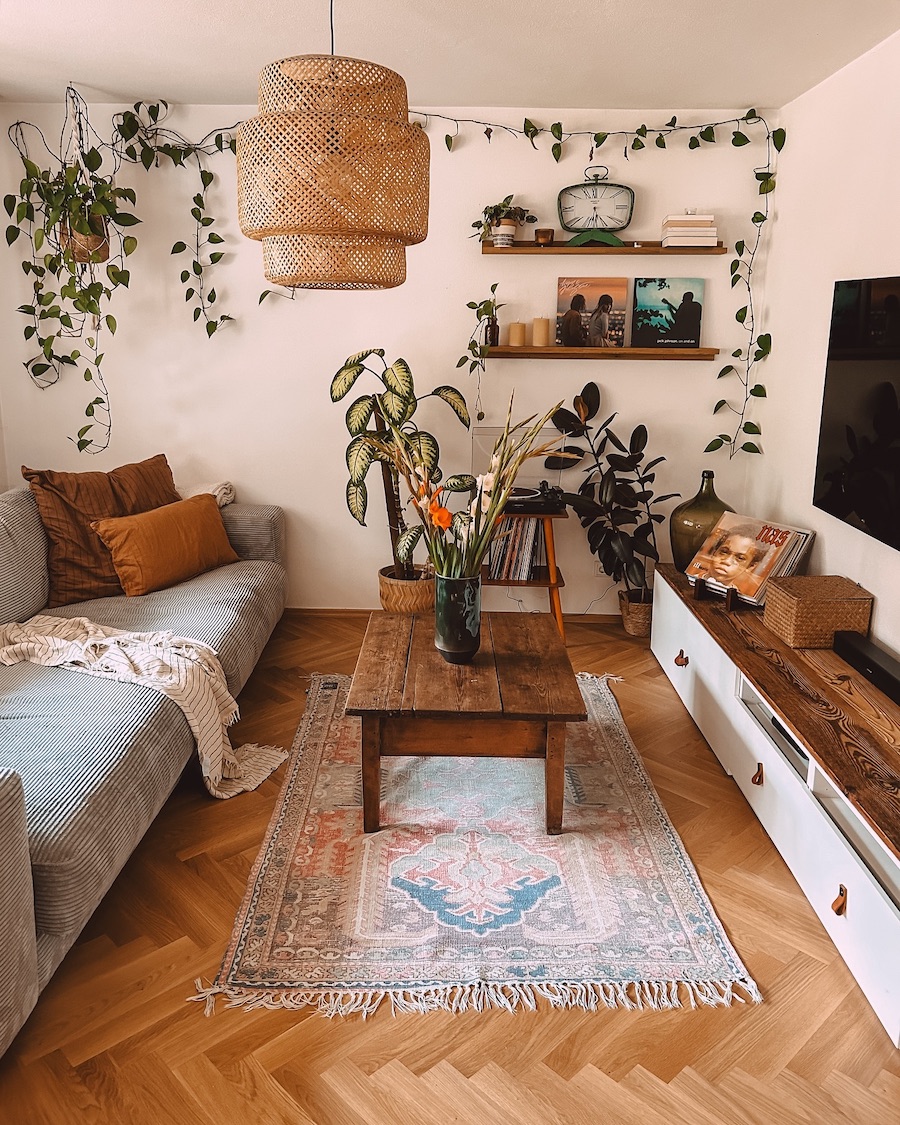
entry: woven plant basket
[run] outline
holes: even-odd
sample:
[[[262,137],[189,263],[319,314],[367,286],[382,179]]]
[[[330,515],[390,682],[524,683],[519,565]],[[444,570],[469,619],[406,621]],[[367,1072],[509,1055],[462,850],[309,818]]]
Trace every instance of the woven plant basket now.
[[[834,575],[776,577],[767,584],[763,623],[792,648],[831,648],[835,631],[841,630],[857,632],[865,635],[868,631],[873,601],[872,595],[845,577]]]
[[[60,248],[64,251],[71,245],[74,259],[76,263],[104,262],[109,259],[110,247],[106,219],[102,223],[103,229],[102,233],[86,235],[79,232],[70,230],[66,224],[60,222],[59,233]],[[91,226],[95,225],[92,221]]]
[[[273,283],[302,288],[389,288],[405,280],[405,246],[423,241],[427,234],[429,142],[421,127],[409,122],[406,86],[401,76],[377,64],[339,56],[307,55],[283,59],[262,69],[259,80],[259,115],[241,123],[237,135],[238,207],[242,233],[264,244],[264,276]]]
[[[410,614],[429,614],[434,612],[435,588],[434,578],[432,572],[425,576],[425,568],[420,566],[414,568],[417,576],[416,580],[404,580],[393,577],[394,565],[390,565],[379,570],[379,590],[382,607],[386,612]]]
[[[632,601],[628,595],[628,591],[619,590],[618,595],[619,605],[624,629],[627,635],[640,637],[649,636],[651,628],[652,601]]]

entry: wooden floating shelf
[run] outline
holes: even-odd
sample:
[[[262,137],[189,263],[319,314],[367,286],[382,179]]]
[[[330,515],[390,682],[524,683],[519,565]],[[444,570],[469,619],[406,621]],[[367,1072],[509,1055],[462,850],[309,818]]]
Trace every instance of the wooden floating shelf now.
[[[541,245],[531,241],[515,241],[511,247],[496,247],[490,242],[481,242],[482,254],[501,254],[588,255],[661,255],[666,256],[689,255],[723,255],[730,251],[721,241],[714,246],[678,247],[663,247],[661,242],[643,241],[618,247],[598,244],[593,245],[571,246],[563,242]]]
[[[490,347],[487,359],[541,359],[564,360],[651,360],[655,361],[692,360],[712,360],[720,353],[718,348],[606,348],[547,346],[543,347],[502,345]]]
[[[482,585],[489,586],[525,587],[536,588],[560,589],[565,587],[565,581],[561,572],[557,571],[557,582],[551,582],[549,575],[549,569],[545,566],[534,566],[533,571],[533,577],[527,580],[495,579],[489,577],[488,567],[482,567]]]

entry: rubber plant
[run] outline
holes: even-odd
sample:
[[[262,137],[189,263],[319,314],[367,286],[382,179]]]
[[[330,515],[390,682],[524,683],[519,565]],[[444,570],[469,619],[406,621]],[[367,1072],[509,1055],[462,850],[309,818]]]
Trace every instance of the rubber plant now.
[[[333,404],[343,400],[354,387],[363,372],[369,372],[381,385],[381,389],[357,397],[347,409],[345,420],[350,439],[345,455],[349,478],[346,488],[346,500],[349,513],[364,527],[368,508],[367,475],[377,460],[380,464],[395,575],[397,579],[413,580],[416,575],[411,559],[400,558],[398,542],[408,529],[404,519],[397,472],[391,459],[379,456],[367,438],[372,437],[390,445],[392,425],[401,431],[415,429],[415,441],[424,461],[433,472],[432,482],[439,482],[439,444],[432,434],[413,427],[411,421],[420,402],[429,397],[434,397],[446,403],[462,424],[469,429],[470,419],[464,396],[455,388],[446,384],[436,387],[426,395],[416,396],[413,373],[405,360],[400,357],[389,364],[384,358],[384,349],[369,349],[348,357],[332,379],[330,393]]]
[[[565,470],[586,462],[583,481],[576,492],[564,492],[564,500],[574,511],[586,532],[590,551],[597,557],[604,572],[617,583],[624,583],[628,600],[643,602],[651,601],[650,574],[652,564],[660,561],[655,529],[666,517],[654,507],[676,497],[677,493],[654,496],[655,468],[667,459],[661,456],[645,461],[648,439],[647,427],[641,423],[635,426],[627,442],[622,441],[611,428],[615,413],[599,424],[592,424],[601,407],[601,393],[596,383],[590,381],[573,400],[573,410],[559,408],[550,419],[565,437],[580,439],[585,445],[565,443],[559,453],[545,460],[545,467],[552,470]]]

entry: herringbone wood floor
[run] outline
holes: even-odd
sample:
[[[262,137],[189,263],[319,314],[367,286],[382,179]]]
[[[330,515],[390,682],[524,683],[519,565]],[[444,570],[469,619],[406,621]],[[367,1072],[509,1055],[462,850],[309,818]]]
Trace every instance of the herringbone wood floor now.
[[[553,1125],[783,1125],[850,1122],[860,1125],[896,1125],[900,1118],[900,1052],[895,1051],[774,848],[688,718],[643,640],[629,639],[611,619],[569,621],[568,644],[575,669],[621,675],[614,687],[629,729],[736,947],[765,995],[762,1006],[677,1012],[553,1011],[392,1017],[385,1008],[373,1017],[330,1020],[308,1013],[219,1011],[207,1020],[199,1005],[186,1003],[196,977],[213,978],[285,768],[256,791],[224,803],[209,799],[190,768],[45,992],[34,1013],[0,1064],[0,1121],[5,1125],[66,1125],[74,1121],[111,1125]],[[289,745],[302,711],[305,676],[310,672],[352,672],[366,615],[290,612],[284,617],[240,700],[243,717],[234,737]]]

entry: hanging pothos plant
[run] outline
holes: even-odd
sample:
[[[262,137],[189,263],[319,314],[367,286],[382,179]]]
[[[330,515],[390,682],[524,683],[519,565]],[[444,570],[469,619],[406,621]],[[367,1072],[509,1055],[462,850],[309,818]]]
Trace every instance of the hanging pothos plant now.
[[[731,286],[742,290],[743,302],[734,317],[746,334],[744,343],[731,353],[732,362],[723,366],[716,377],[738,383],[732,394],[718,399],[712,414],[729,413],[732,423],[727,432],[716,434],[706,446],[705,453],[725,449],[732,458],[737,452],[762,453],[758,440],[762,427],[748,416],[754,399],[766,398],[766,387],[759,381],[756,366],[770,355],[772,348],[771,334],[760,331],[753,293],[753,272],[770,212],[770,197],[776,186],[775,157],[787,141],[784,128],[773,128],[755,109],[748,109],[742,116],[698,124],[681,124],[674,115],[662,126],[650,128],[645,123],[632,130],[566,130],[560,121],[545,129],[526,117],[521,127],[431,113],[420,113],[426,127],[433,120],[451,123],[455,130],[444,137],[446,147],[451,152],[463,126],[479,128],[489,143],[495,130],[526,140],[537,150],[536,140],[544,134],[551,139],[550,154],[556,163],[562,158],[566,145],[577,139],[589,144],[588,164],[592,163],[597,148],[618,142],[622,145],[624,158],[649,147],[667,150],[671,141],[686,137],[688,150],[700,150],[717,143],[724,134],[738,149],[761,141],[765,146],[765,161],[753,167],[754,185],[758,203],[749,220],[748,234],[735,243],[735,255],[730,265]]]

